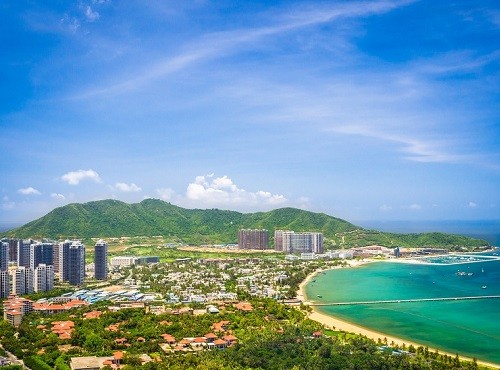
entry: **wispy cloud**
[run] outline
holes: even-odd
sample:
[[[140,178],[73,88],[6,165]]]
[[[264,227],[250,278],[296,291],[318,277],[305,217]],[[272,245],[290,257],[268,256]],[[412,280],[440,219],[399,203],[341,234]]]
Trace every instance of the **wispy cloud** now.
[[[89,5],[86,5],[85,8],[85,16],[87,21],[90,22],[94,22],[98,20],[100,16],[99,12],[96,11],[92,9],[93,8]]]
[[[404,158],[411,161],[422,162],[437,162],[460,163],[470,163],[479,158],[476,154],[453,154],[449,153],[448,143],[443,140],[439,140],[435,141],[427,137],[425,140],[392,133],[384,127],[373,127],[354,125],[338,126],[332,130],[336,132],[345,134],[362,136],[400,144],[400,150],[406,154]]]
[[[101,180],[98,173],[91,169],[87,170],[82,170],[72,171],[67,173],[62,176],[61,175],[61,180],[71,185],[77,185],[82,181],[88,179],[98,183],[102,182],[101,181]]]
[[[52,198],[60,200],[65,200],[66,198],[63,194],[57,193],[51,193],[51,198]]]
[[[2,209],[5,210],[10,210],[14,209],[15,205],[15,202],[11,201],[8,196],[4,196],[2,199]]]
[[[294,8],[272,17],[273,24],[260,27],[208,33],[180,48],[183,50],[176,55],[170,56],[156,63],[149,65],[145,68],[136,70],[130,76],[103,86],[85,91],[75,95],[70,99],[84,99],[99,95],[113,95],[135,90],[168,75],[179,71],[191,66],[196,63],[215,58],[219,58],[234,54],[264,38],[278,35],[303,28],[324,24],[339,19],[355,17],[365,17],[377,14],[382,14],[415,2],[415,0],[355,2],[340,4]]]
[[[18,193],[24,195],[41,195],[41,192],[36,189],[32,187],[28,187],[26,188],[22,188],[18,190]]]

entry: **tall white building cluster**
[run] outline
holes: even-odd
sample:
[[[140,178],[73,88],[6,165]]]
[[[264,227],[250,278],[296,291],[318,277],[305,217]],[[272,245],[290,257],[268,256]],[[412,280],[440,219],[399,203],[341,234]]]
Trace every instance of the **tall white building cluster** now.
[[[296,232],[292,231],[276,230],[275,233],[275,250],[293,254],[294,253],[312,253],[321,254],[324,252],[323,243],[323,234],[318,232]]]

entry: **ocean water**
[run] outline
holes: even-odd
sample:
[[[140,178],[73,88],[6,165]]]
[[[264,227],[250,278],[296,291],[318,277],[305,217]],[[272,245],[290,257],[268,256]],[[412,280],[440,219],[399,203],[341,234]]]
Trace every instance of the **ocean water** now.
[[[494,363],[500,364],[500,297],[487,299],[389,303],[318,307],[321,312],[332,315],[377,331],[443,350]],[[332,270],[319,274],[306,287],[306,295],[309,301],[328,302],[359,302],[385,300],[396,300],[495,295],[500,296],[500,259],[481,262],[450,264],[415,264],[380,262],[368,264],[360,267]]]

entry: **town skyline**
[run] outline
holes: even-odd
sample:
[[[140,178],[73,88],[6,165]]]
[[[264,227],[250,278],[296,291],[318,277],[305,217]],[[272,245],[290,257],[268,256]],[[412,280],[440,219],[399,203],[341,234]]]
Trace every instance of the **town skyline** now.
[[[320,2],[316,3],[282,1],[277,3],[215,4],[209,2],[153,3],[88,0],[56,4],[11,2],[2,5],[2,26],[5,52],[0,61],[2,71],[0,131],[4,140],[0,150],[2,174],[0,223],[4,229],[21,225],[64,205],[110,198],[134,204],[146,198],[158,198],[186,208],[216,208],[250,212],[292,207],[321,212],[350,221],[500,220],[500,191],[500,125],[498,111],[498,41],[500,8],[494,1],[446,4],[427,1]]]

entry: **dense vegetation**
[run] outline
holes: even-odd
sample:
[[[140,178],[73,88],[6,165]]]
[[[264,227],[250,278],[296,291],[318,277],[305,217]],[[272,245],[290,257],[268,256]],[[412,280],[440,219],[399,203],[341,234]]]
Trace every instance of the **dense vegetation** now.
[[[228,305],[220,314],[189,315],[153,314],[141,309],[129,309],[113,312],[106,310],[104,302],[92,307],[78,309],[68,313],[46,316],[30,314],[17,330],[4,321],[0,323],[0,341],[4,347],[24,360],[32,369],[68,369],[69,359],[73,356],[110,356],[117,350],[125,351],[123,370],[137,369],[310,369],[478,369],[476,362],[461,362],[458,358],[431,352],[425,347],[401,347],[402,352],[393,352],[399,348],[387,344],[382,338],[378,343],[361,336],[325,329],[317,322],[307,319],[304,312],[268,299],[257,299],[250,302],[256,309],[251,312],[241,312]],[[238,338],[238,343],[223,350],[204,350],[193,353],[165,353],[161,347],[164,341],[160,335],[167,333],[174,336],[178,341],[186,337],[202,336],[212,331],[212,324],[222,320],[229,321],[225,333],[216,334],[220,336],[230,333]],[[71,339],[61,339],[47,330],[53,321],[74,320],[75,326]],[[83,312],[98,308],[104,312],[98,319],[83,319]],[[147,354],[154,360],[142,365],[140,360],[141,354]],[[118,324],[119,331],[105,330],[112,324]],[[116,338],[126,338],[126,343],[116,342]],[[311,336],[316,331],[322,331],[318,337]]]
[[[420,247],[424,246],[445,247],[477,247],[488,245],[487,241],[440,233],[416,234],[397,234],[366,230],[340,219],[321,213],[315,213],[292,208],[283,208],[270,211],[245,214],[233,211],[214,209],[205,210],[195,209],[185,209],[160,200],[147,199],[137,204],[129,204],[115,200],[107,200],[76,204],[71,204],[57,208],[46,215],[23,226],[7,232],[5,236],[21,238],[51,238],[55,239],[72,238],[84,239],[93,237],[152,236],[158,235],[165,236],[170,242],[179,242],[197,245],[203,244],[236,243],[238,230],[242,228],[263,228],[269,230],[272,241],[274,229],[321,232],[326,236],[325,245],[335,248],[361,246],[376,244],[390,246]]]

